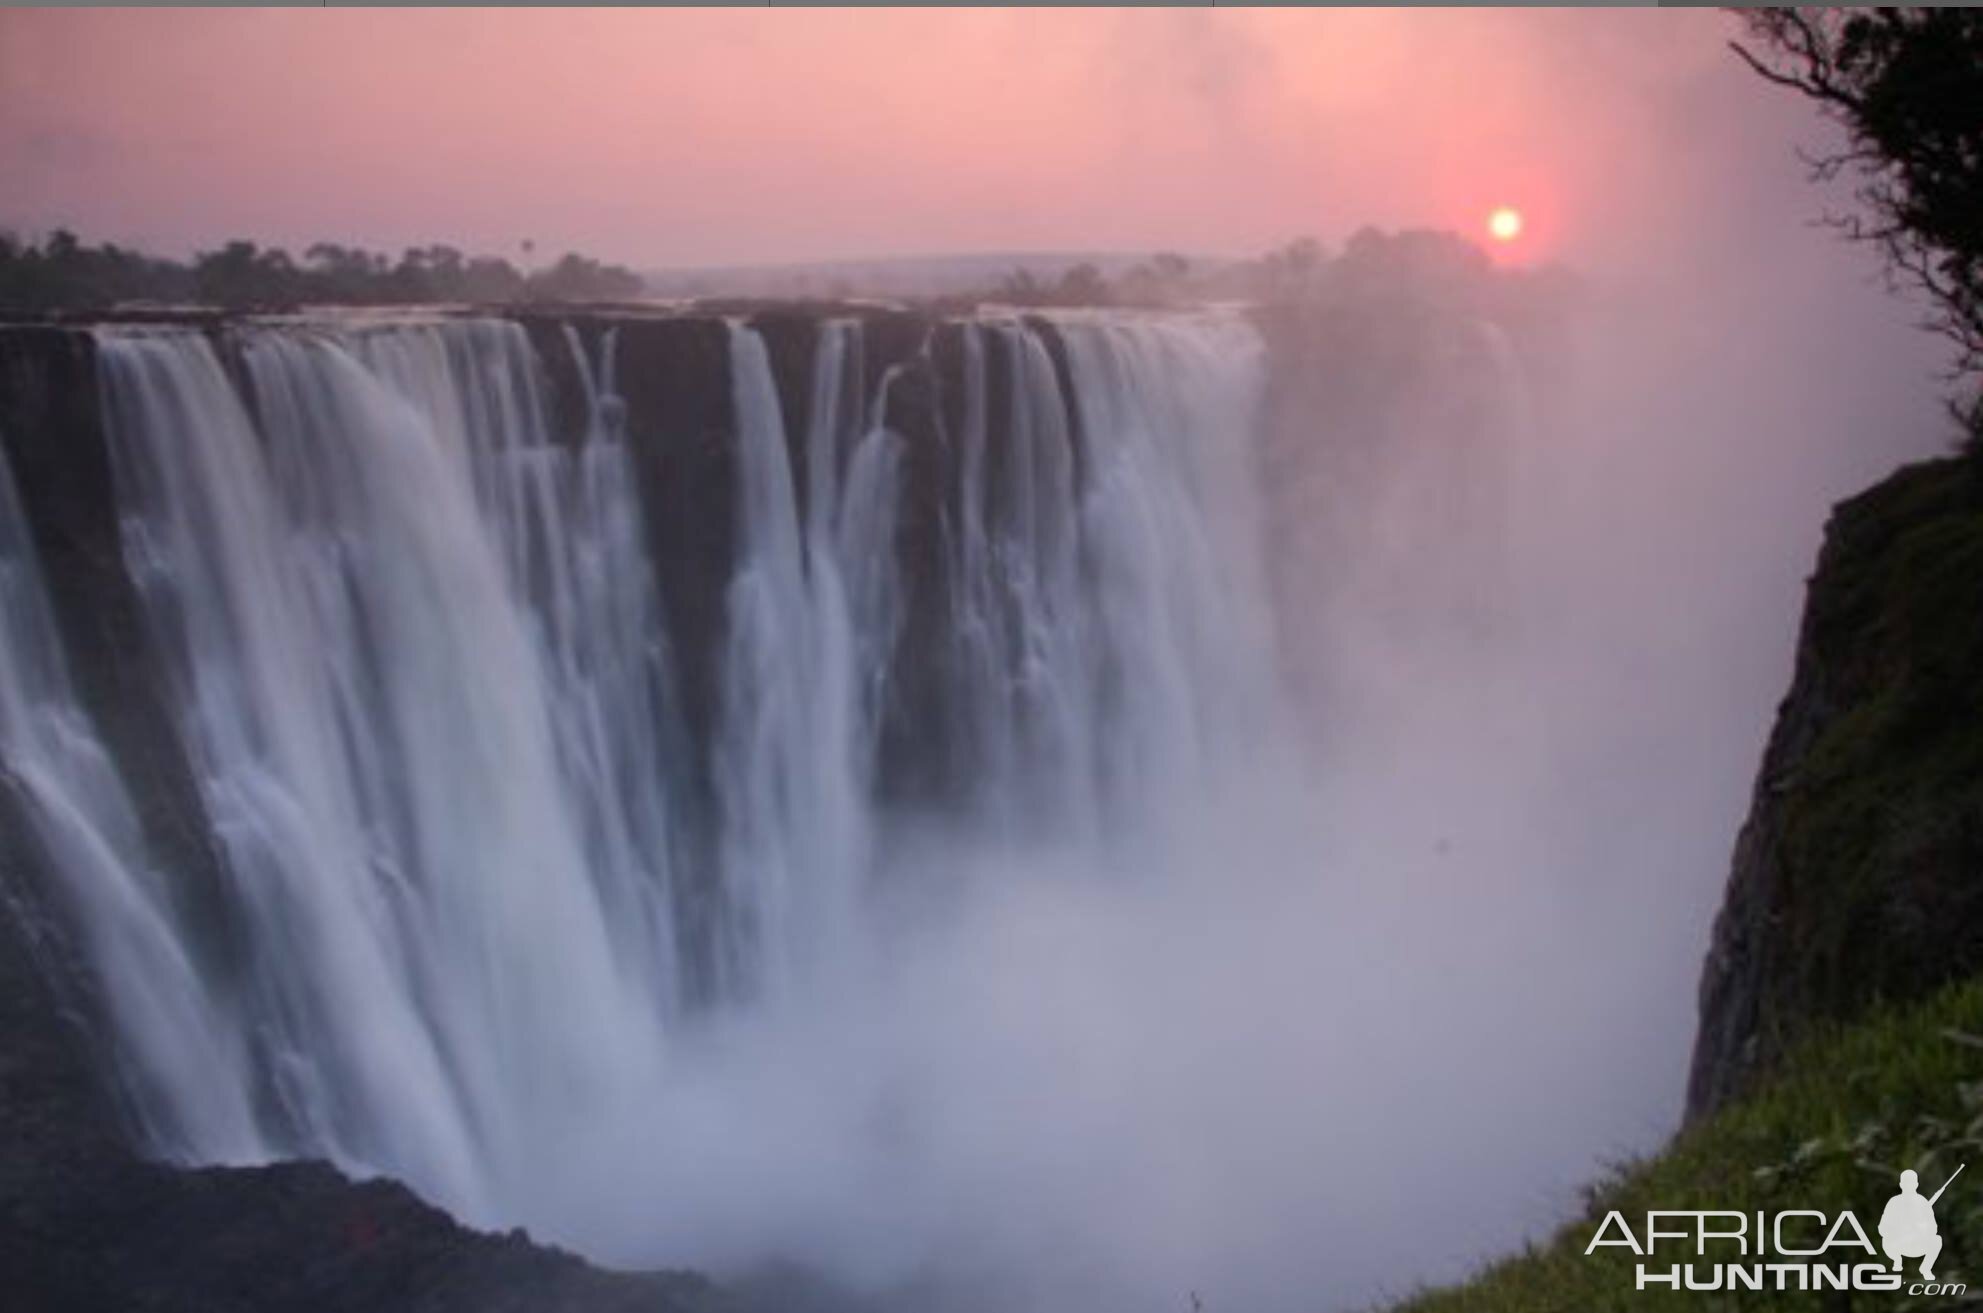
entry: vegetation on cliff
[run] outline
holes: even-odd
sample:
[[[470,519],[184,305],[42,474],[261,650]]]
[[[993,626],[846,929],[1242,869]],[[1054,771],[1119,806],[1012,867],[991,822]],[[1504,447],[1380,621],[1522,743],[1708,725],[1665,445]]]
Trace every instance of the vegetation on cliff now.
[[[1586,1211],[1549,1241],[1493,1266],[1466,1284],[1423,1292],[1395,1307],[1395,1313],[1623,1313],[1651,1308],[1808,1310],[1825,1313],[1950,1304],[1944,1296],[1914,1298],[1888,1291],[1724,1291],[1711,1294],[1635,1288],[1638,1257],[1628,1248],[1607,1245],[1585,1254],[1607,1212],[1620,1211],[1642,1243],[1647,1210],[1822,1211],[1829,1220],[1849,1208],[1877,1245],[1877,1221],[1903,1167],[1918,1170],[1928,1192],[1964,1162],[1983,1167],[1983,979],[1973,979],[1906,1008],[1879,1008],[1856,1024],[1821,1026],[1807,1035],[1767,1089],[1692,1126],[1657,1156],[1623,1166],[1588,1192]],[[1936,1208],[1945,1247],[1935,1271],[1943,1281],[1974,1283],[1983,1275],[1983,1195],[1957,1188]],[[1661,1272],[1675,1263],[1734,1261],[1731,1251],[1697,1258],[1690,1242],[1668,1242],[1655,1252]]]
[[[1983,472],[1967,459],[1911,466],[1836,509],[1810,590],[1794,678],[1767,749],[1703,977],[1701,1027],[1690,1088],[1690,1111],[1697,1115],[1752,1087],[1813,1024],[1849,1019],[1874,1003],[1906,1002],[1983,970],[1983,706]]]
[[[1983,497],[1983,479],[1964,465],[1944,463],[1906,469],[1878,489],[1842,504],[1835,518],[1824,566],[1830,586],[1813,590],[1806,626],[1811,660],[1825,669],[1830,716],[1786,779],[1769,781],[1782,798],[1776,817],[1788,879],[1812,891],[1785,904],[1791,944],[1809,983],[1771,1021],[1779,1033],[1824,1016],[1848,1016],[1873,999],[1907,999],[1983,968],[1983,793]]]

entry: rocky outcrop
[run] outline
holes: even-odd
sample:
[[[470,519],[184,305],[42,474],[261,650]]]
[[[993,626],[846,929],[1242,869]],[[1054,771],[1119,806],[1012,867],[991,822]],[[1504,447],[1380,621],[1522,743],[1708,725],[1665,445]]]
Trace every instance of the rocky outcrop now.
[[[1699,1118],[1753,1087],[1813,1025],[1850,1017],[1876,1004],[1906,1002],[1983,969],[1983,470],[1973,458],[1913,465],[1836,508],[1809,591],[1791,690],[1778,711],[1700,983],[1700,1025],[1689,1082],[1688,1115]]]
[[[0,918],[0,1254],[0,1303],[21,1313],[350,1313],[354,1310],[418,1310],[422,1313],[692,1313],[724,1307],[713,1287],[689,1273],[619,1274],[596,1270],[572,1255],[534,1244],[521,1231],[499,1236],[470,1232],[393,1181],[354,1182],[324,1163],[303,1162],[244,1169],[179,1169],[142,1160],[128,1148],[122,1124],[78,1023],[87,1010],[86,983],[63,968],[61,941],[51,928],[20,906]],[[12,866],[20,827],[9,825],[4,848]],[[77,992],[58,992],[56,980],[75,980]]]

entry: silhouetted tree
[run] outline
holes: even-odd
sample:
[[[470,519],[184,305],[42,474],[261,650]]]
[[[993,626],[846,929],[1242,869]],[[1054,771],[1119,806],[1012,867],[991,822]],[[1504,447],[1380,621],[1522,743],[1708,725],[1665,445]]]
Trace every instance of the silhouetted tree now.
[[[1014,305],[1027,305],[1039,303],[1042,295],[1042,289],[1031,271],[1023,267],[1017,267],[1001,279],[997,294],[1000,299]]]
[[[491,257],[476,257],[469,260],[462,272],[458,299],[474,302],[499,303],[518,299],[523,294],[524,278],[507,260]]]
[[[222,306],[260,306],[289,304],[302,300],[306,285],[302,273],[286,252],[278,248],[263,249],[251,241],[237,239],[227,243],[219,250],[196,255],[193,269],[196,290],[201,300]]]
[[[531,300],[604,301],[630,299],[639,295],[642,289],[641,279],[629,270],[618,266],[606,265],[575,253],[567,253],[549,268],[529,276],[525,283],[525,293]]]
[[[1806,95],[1846,131],[1844,148],[1810,158],[1814,177],[1824,182],[1845,175],[1853,177],[1863,212],[1833,219],[1848,235],[1878,245],[1895,277],[1926,291],[1934,308],[1931,326],[1956,344],[1958,373],[1983,372],[1983,9],[1886,8],[1859,10],[1771,8],[1738,12],[1755,46],[1732,42],[1735,52],[1763,78]],[[1983,437],[1983,400],[1973,389],[1958,411],[1972,432]]]
[[[1300,297],[1312,291],[1318,274],[1326,262],[1325,252],[1320,242],[1313,237],[1305,236],[1296,239],[1266,257],[1266,268],[1270,296]]]
[[[359,302],[367,298],[387,271],[385,258],[359,248],[348,248],[338,244],[320,242],[309,247],[305,253],[305,265],[310,281],[309,299],[335,303]]]
[[[1084,305],[1103,304],[1108,298],[1108,283],[1095,264],[1083,262],[1064,270],[1056,290],[1056,299],[1065,304]]]

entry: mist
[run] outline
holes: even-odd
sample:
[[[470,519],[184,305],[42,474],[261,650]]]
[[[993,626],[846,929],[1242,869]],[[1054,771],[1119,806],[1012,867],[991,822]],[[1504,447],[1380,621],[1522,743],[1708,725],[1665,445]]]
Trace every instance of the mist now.
[[[1600,316],[1586,326],[1571,405],[1509,453],[1506,564],[1481,628],[1438,612],[1453,592],[1429,574],[1472,566],[1441,520],[1387,524],[1388,541],[1420,541],[1405,572],[1379,561],[1385,591],[1319,614],[1350,702],[1315,709],[1302,743],[1279,743],[1117,845],[982,853],[935,833],[885,883],[923,891],[886,920],[871,968],[789,1009],[720,1027],[650,1128],[668,1180],[650,1193],[630,1183],[616,1147],[572,1162],[576,1213],[609,1260],[696,1262],[741,1275],[770,1259],[795,1261],[858,1292],[945,1307],[1187,1308],[1349,1308],[1460,1274],[1567,1218],[1583,1184],[1664,1140],[1678,1124],[1701,958],[1772,710],[1787,683],[1797,615],[1825,509],[1884,465],[1946,444],[1905,314],[1849,279],[1834,279],[1823,311],[1772,326],[1780,362],[1760,366],[1679,329],[1738,317],[1754,292]],[[1413,589],[1433,613],[1397,629]],[[1884,318],[1885,338],[1837,330]],[[1833,251],[1801,272],[1823,283]]]
[[[802,999],[709,1025],[633,1145],[578,1147],[542,1198],[544,1231],[621,1264],[698,1263],[748,1282],[787,1262],[865,1299],[941,1307],[1093,1307],[1348,1308],[1461,1274],[1567,1218],[1584,1183],[1667,1138],[1678,1124],[1702,953],[1774,705],[1787,684],[1801,596],[1828,506],[1900,461],[1946,448],[1933,344],[1831,234],[1792,223],[1759,261],[1674,232],[1644,267],[1592,280],[1563,351],[1490,428],[1492,450],[1456,451],[1457,433],[1422,432],[1305,509],[1332,522],[1343,555],[1304,574],[1314,606],[1281,592],[1274,638],[1328,669],[1327,691],[1286,734],[1264,733],[1202,793],[1171,797],[1106,841],[1022,837],[995,847],[938,827],[894,853],[879,877],[870,953]],[[1491,488],[1489,514],[1456,520],[1443,500],[1455,469]]]
[[[1211,638],[1269,683],[1206,774],[1157,781],[1095,832],[891,816],[864,881],[857,938],[795,987],[687,1025],[639,1105],[530,1149],[531,1188],[446,1200],[479,1226],[519,1226],[617,1267],[695,1266],[750,1289],[794,1270],[857,1303],[961,1309],[1349,1309],[1459,1275],[1566,1219],[1583,1184],[1677,1128],[1707,936],[1775,703],[1787,686],[1802,592],[1829,505],[1902,461],[1946,448],[1935,345],[1865,254],[1813,223],[1827,207],[1793,152],[1826,129],[1725,56],[1726,21],[1699,15],[1229,15],[1068,17],[1064,42],[1030,36],[1032,93],[997,91],[1016,36],[996,15],[959,16],[997,57],[967,52],[954,93],[912,65],[876,93],[922,126],[854,110],[863,70],[897,68],[934,36],[937,17],[797,16],[775,28],[737,14],[640,20],[657,68],[613,51],[612,28],[519,16],[451,64],[430,56],[455,31],[441,15],[401,18],[378,103],[334,124],[360,36],[352,15],[199,26],[126,92],[107,91],[150,48],[80,16],[5,16],[1,32],[94,88],[70,95],[26,52],[1,65],[0,167],[29,181],[0,219],[197,246],[240,228],[295,241],[315,222],[371,240],[564,238],[650,267],[989,248],[1253,250],[1308,230],[1337,245],[1361,225],[1478,229],[1487,205],[1509,199],[1534,216],[1530,245],[1494,254],[1503,270],[1567,265],[1580,287],[1563,336],[1510,368],[1491,423],[1420,431],[1308,489],[1227,563],[1270,609]],[[271,112],[323,133],[322,177],[298,181],[296,135],[223,130],[213,101],[164,126],[141,123],[171,78],[222,60],[247,96],[268,76],[249,56],[308,32],[331,43]],[[523,75],[513,45],[542,40],[545,65],[599,73],[574,106],[491,105]],[[1230,441],[1326,453],[1344,437],[1318,415],[1233,416]],[[529,129],[509,146],[544,185],[517,189],[483,113]],[[838,73],[787,45],[805,33],[865,54]],[[762,88],[781,81],[815,95],[806,136]],[[1286,516],[1325,525],[1324,547],[1291,563]],[[633,123],[635,75],[651,116],[695,127],[678,142]],[[188,174],[141,156],[172,132],[195,159]],[[445,167],[423,150],[452,131],[469,147]]]
[[[1358,505],[1368,486],[1315,509],[1351,516],[1366,552],[1343,562],[1308,630],[1325,646],[1335,697],[1201,794],[1172,802],[1114,843],[984,850],[938,831],[894,862],[872,962],[798,1004],[713,1027],[652,1120],[640,1152],[666,1179],[641,1182],[621,1144],[576,1156],[551,1231],[619,1263],[692,1262],[744,1277],[770,1261],[798,1263],[857,1294],[941,1307],[1189,1308],[1350,1308],[1463,1273],[1569,1217],[1581,1186],[1669,1136],[1679,1121],[1701,958],[1774,703],[1787,685],[1801,595],[1827,506],[1898,461],[1946,447],[1929,345],[1822,233],[1747,277],[1674,284],[1677,296],[1600,291],[1558,376],[1539,383],[1534,426],[1491,455],[1506,500],[1492,532],[1468,533],[1419,495],[1451,451],[1366,473],[1385,495]]]
[[[1787,683],[1802,595],[1828,507],[1901,461],[1947,449],[1951,434],[1936,399],[1937,351],[1859,253],[1809,223],[1821,206],[1782,156],[1735,154],[1697,183],[1726,204],[1671,212],[1642,264],[1596,270],[1567,349],[1485,461],[1503,499],[1490,527],[1446,519],[1436,494],[1458,456],[1434,434],[1312,510],[1349,519],[1347,556],[1310,579],[1328,600],[1298,625],[1335,677],[1301,730],[1113,849],[974,854],[935,834],[904,884],[956,883],[955,897],[891,923],[881,966],[796,1012],[749,1023],[698,1081],[690,1142],[659,1154],[716,1189],[677,1197],[608,1250],[631,1257],[654,1235],[684,1239],[669,1255],[747,1271],[770,1255],[805,1263],[861,1291],[969,1307],[1190,1308],[1348,1308],[1463,1274],[1569,1217],[1582,1185],[1663,1141],[1678,1126],[1702,955],[1770,718]],[[1781,228],[1752,245],[1759,199],[1774,203]],[[601,1213],[647,1219],[649,1205],[607,1194]],[[1758,197],[1757,176],[1796,187]]]

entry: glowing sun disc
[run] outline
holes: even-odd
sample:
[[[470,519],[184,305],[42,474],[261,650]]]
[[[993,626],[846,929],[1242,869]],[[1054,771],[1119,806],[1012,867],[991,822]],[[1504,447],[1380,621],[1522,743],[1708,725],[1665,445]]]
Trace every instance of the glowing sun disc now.
[[[1495,208],[1488,217],[1487,228],[1491,237],[1500,242],[1511,242],[1521,234],[1523,227],[1523,217],[1519,211],[1511,207],[1504,207]]]

